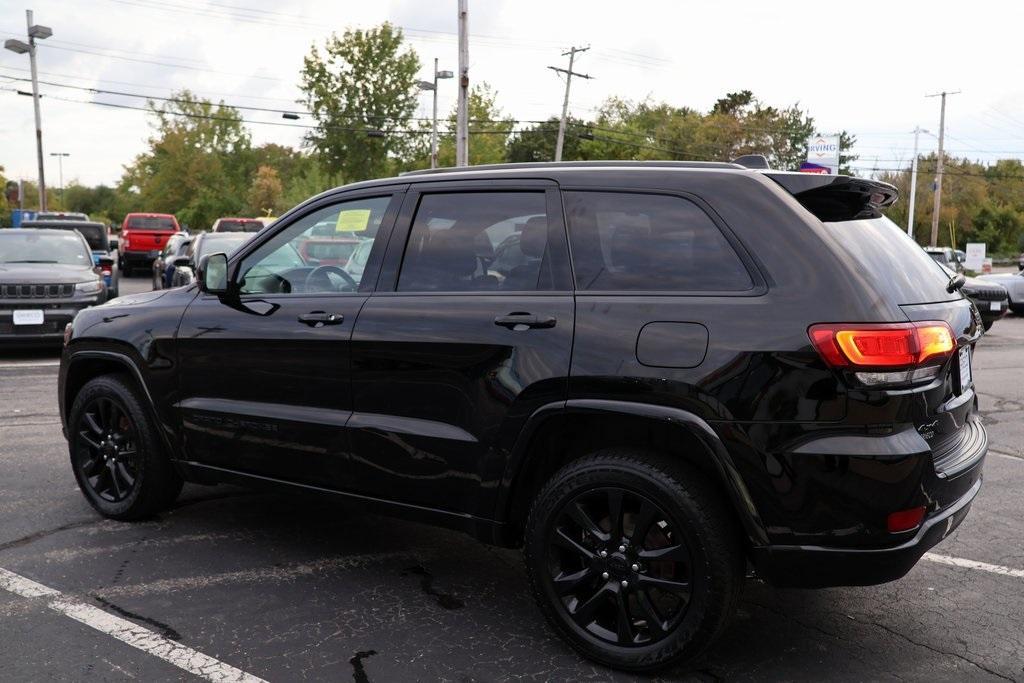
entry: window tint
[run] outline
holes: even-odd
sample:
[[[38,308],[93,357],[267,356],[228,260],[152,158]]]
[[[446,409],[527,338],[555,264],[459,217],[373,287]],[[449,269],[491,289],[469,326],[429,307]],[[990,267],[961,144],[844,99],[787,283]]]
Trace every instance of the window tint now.
[[[548,227],[544,192],[466,192],[423,195],[420,201],[407,244],[398,284],[398,291],[519,291],[550,290],[552,286],[551,266],[547,257]]]
[[[241,293],[325,293],[358,291],[367,261],[358,262],[350,257],[363,244],[369,250],[377,235],[392,196],[388,196],[358,199],[329,206],[302,217],[278,233],[245,258],[239,269],[239,283]]]
[[[741,291],[751,289],[753,284],[748,272],[731,246],[707,214],[694,203],[679,197],[649,194],[597,192],[564,192],[564,199],[577,289],[601,291]]]
[[[128,218],[127,224],[127,228],[132,229],[167,230],[176,230],[177,228],[174,220],[169,217],[149,217],[133,216]]]

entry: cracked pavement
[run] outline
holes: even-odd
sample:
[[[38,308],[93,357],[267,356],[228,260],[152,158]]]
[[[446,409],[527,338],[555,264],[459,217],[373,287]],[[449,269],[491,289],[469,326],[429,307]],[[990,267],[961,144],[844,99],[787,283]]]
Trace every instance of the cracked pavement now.
[[[56,411],[56,367],[37,364],[56,357],[53,353],[3,353],[0,374],[0,566],[271,682],[334,679],[362,683],[389,681],[633,680],[581,659],[551,634],[530,599],[518,552],[488,548],[461,534],[367,514],[351,507],[232,488],[188,486],[175,508],[145,523],[125,524],[99,519],[75,488]],[[1024,579],[923,560],[905,579],[881,586],[808,591],[776,589],[748,580],[736,619],[718,645],[687,670],[668,671],[653,680],[910,680],[1024,680]],[[987,460],[985,485],[966,522],[933,552],[1024,570],[1024,318],[1011,317],[997,323],[975,353],[974,372],[994,454]],[[183,670],[47,609],[43,603],[0,590],[0,671],[5,680],[195,680]],[[126,291],[142,290],[143,282],[133,279]],[[11,359],[37,365],[12,368]]]

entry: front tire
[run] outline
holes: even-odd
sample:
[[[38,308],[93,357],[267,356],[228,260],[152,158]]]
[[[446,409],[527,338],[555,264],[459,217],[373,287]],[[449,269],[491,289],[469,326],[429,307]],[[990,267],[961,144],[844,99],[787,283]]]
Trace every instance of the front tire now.
[[[609,449],[571,463],[553,476],[536,497],[526,527],[525,558],[534,596],[551,626],[581,654],[602,664],[631,671],[648,671],[689,660],[705,650],[725,630],[741,591],[745,565],[739,529],[721,494],[697,470],[664,456],[627,449]]]
[[[69,450],[72,468],[80,489],[88,501],[100,514],[113,519],[128,521],[147,517],[170,506],[180,493],[183,481],[173,468],[160,442],[155,424],[133,385],[125,376],[107,375],[92,379],[84,385],[74,399],[68,420]]]

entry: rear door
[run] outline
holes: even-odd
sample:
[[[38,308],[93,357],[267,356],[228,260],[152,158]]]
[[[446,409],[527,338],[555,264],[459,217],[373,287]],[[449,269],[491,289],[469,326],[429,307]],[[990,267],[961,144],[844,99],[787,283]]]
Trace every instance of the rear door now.
[[[362,309],[353,336],[353,414],[350,424],[354,454],[350,488],[369,495],[482,516],[493,515],[493,498],[509,452],[525,421],[537,408],[565,400],[574,324],[574,303],[570,285],[567,250],[559,197],[554,182],[498,182],[480,183],[434,183],[411,186],[383,268],[380,286]]]
[[[350,361],[349,342],[356,318],[371,290],[401,198],[400,192],[388,189],[324,200],[282,224],[258,243],[244,247],[231,262],[238,293],[221,296],[199,294],[186,311],[178,332],[180,397],[176,404],[183,422],[184,446],[188,459],[201,465],[294,482],[330,487],[340,486],[346,466],[349,445],[345,427],[351,412]],[[349,274],[339,266],[316,267],[301,260],[301,243],[328,228],[345,239],[373,240],[369,266],[360,273]]]

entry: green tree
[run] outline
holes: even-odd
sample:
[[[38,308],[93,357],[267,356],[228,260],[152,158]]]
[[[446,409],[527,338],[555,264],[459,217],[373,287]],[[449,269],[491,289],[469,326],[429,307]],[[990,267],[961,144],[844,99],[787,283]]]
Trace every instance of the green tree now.
[[[247,214],[252,216],[279,215],[284,209],[283,195],[284,189],[276,169],[270,166],[262,165],[258,169],[252,181],[247,196]]]
[[[304,59],[301,81],[305,104],[309,107],[317,123],[316,129],[307,135],[307,141],[316,150],[328,174],[342,176],[348,181],[358,181],[387,175],[396,157],[402,156],[408,143],[406,132],[416,105],[415,76],[421,65],[414,50],[405,47],[402,31],[385,22],[377,28],[366,30],[346,30],[342,36],[333,35],[326,41],[322,53],[315,45]],[[375,131],[381,135],[368,136],[367,131]]]
[[[555,115],[545,121],[533,125],[515,134],[508,142],[506,153],[507,162],[537,162],[552,161],[554,157],[560,118]],[[569,117],[564,142],[562,159],[567,160],[578,160],[583,159],[581,144],[584,139],[593,138],[595,134],[584,120]]]
[[[176,94],[173,101],[160,104],[149,102],[148,106],[155,119],[154,133],[147,142],[149,148],[127,166],[118,189],[134,205],[148,211],[174,213],[181,223],[196,229],[206,229],[217,217],[238,214],[242,209],[249,178],[250,137],[237,111],[223,104],[214,105],[207,100],[197,98],[186,90]]]
[[[505,115],[496,103],[497,93],[485,82],[471,88],[467,101],[469,141],[469,161],[473,165],[501,163],[506,161],[508,142],[515,124],[514,119]],[[453,109],[447,120],[448,132],[440,136],[438,148],[438,165],[442,167],[455,166],[455,143],[456,113]]]

